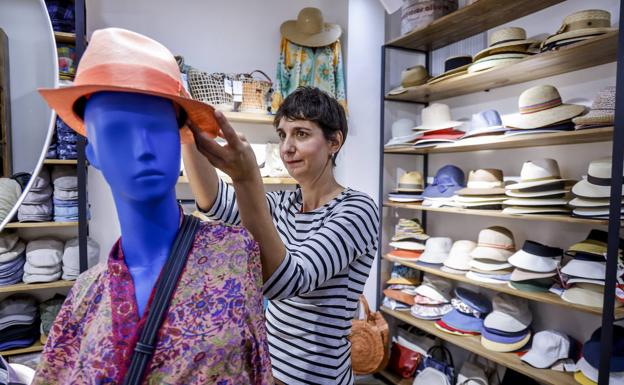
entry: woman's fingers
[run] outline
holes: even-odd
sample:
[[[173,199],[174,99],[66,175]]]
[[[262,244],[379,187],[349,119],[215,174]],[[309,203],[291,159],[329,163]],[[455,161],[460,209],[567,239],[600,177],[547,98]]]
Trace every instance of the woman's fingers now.
[[[200,152],[206,156],[210,154],[219,158],[224,159],[226,156],[226,150],[214,140],[210,138],[207,134],[201,131],[200,128],[195,125],[189,120],[186,124],[190,127],[194,137],[196,145]]]
[[[241,140],[239,137],[239,135],[232,127],[223,113],[219,111],[215,111],[215,116],[221,128],[222,133],[224,138],[233,149],[237,150],[240,148]]]

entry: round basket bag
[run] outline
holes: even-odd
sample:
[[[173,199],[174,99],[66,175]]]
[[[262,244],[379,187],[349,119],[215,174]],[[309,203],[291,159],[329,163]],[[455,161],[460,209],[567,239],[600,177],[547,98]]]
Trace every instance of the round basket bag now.
[[[389,359],[388,344],[388,325],[380,312],[371,312],[368,302],[364,296],[360,294],[360,302],[365,312],[365,319],[362,320],[356,319],[352,321],[352,329],[349,337],[351,344],[351,356],[353,372],[357,375],[364,375],[374,373],[383,369],[387,364]]]

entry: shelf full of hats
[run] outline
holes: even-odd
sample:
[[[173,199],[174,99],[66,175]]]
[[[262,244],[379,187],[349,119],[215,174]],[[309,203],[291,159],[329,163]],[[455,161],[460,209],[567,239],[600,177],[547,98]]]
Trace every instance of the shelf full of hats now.
[[[574,363],[576,341],[556,330],[531,331],[532,318],[527,299],[601,315],[604,294],[608,232],[592,229],[587,238],[569,247],[567,251],[528,240],[517,252],[510,230],[498,226],[485,228],[479,234],[478,242],[428,236],[417,220],[400,219],[385,259],[393,263],[391,277],[384,292],[383,310],[389,315],[449,342],[544,383],[554,384],[598,382],[601,329],[596,330],[582,346],[583,358]],[[497,111],[489,110],[474,115],[468,132],[456,129],[462,123],[453,121],[448,106],[436,103],[427,106],[422,112],[422,125],[418,127],[405,118],[394,123],[391,141],[384,146],[383,154],[424,154],[425,178],[418,172],[405,173],[400,179],[395,193],[390,193],[384,206],[491,216],[572,222],[601,226],[609,224],[609,205],[611,194],[611,158],[598,159],[589,163],[586,177],[579,181],[562,178],[557,161],[546,159],[524,162],[519,178],[504,180],[501,170],[479,169],[471,171],[465,185],[463,171],[452,165],[441,167],[430,185],[424,188],[427,171],[427,154],[523,147],[598,142],[612,141],[615,106],[615,87],[608,87],[597,94],[589,112],[582,106],[562,103],[558,90],[551,86],[537,86],[523,92],[519,99],[520,113],[503,123]],[[607,11],[589,10],[569,15],[560,30],[540,44],[528,39],[522,28],[505,28],[492,32],[489,46],[475,57],[451,58],[445,62],[445,74],[430,79],[425,66],[415,66],[402,71],[402,85],[383,96],[385,101],[400,100],[422,103],[532,80],[615,61],[618,35],[610,26],[610,15]],[[493,300],[461,287],[453,288],[453,282],[466,283],[498,292]],[[398,38],[385,46],[416,48],[417,40]],[[624,300],[619,294],[615,304],[616,319],[624,316],[621,306]],[[611,378],[624,368],[612,362]],[[534,71],[535,67],[547,63],[551,66],[547,71]],[[613,331],[615,338],[621,338],[622,330],[616,326]],[[619,239],[618,268],[624,242]],[[588,53],[597,54],[598,60],[587,60]],[[533,343],[527,354],[526,346],[532,337]],[[453,13],[440,21],[451,22]],[[415,349],[427,357],[427,349]],[[470,35],[457,35],[456,41]],[[533,53],[536,46],[542,53]],[[480,1],[464,8],[475,7]]]

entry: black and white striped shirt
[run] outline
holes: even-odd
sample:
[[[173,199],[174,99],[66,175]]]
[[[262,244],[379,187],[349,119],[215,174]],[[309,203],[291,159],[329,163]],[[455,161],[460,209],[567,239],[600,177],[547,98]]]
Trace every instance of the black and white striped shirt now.
[[[300,384],[315,384],[350,385],[355,382],[351,368],[349,335],[359,296],[362,292],[377,250],[379,216],[375,203],[368,195],[348,188],[324,206],[309,212],[302,212],[302,191],[298,188],[293,191],[270,192],[266,194],[273,221],[287,250],[286,258],[264,286],[264,295],[270,299],[266,314],[269,344],[274,377],[289,385]],[[233,224],[240,223],[234,188],[220,181],[218,195],[212,208],[206,213],[210,218]]]

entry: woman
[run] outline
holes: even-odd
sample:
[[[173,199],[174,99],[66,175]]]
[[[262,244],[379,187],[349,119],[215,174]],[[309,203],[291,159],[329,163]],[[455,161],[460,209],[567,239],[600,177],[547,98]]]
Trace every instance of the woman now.
[[[344,110],[333,97],[315,88],[304,87],[297,90],[286,98],[277,113],[274,122],[280,141],[280,156],[290,174],[299,184],[295,191],[265,192],[252,149],[244,137],[234,131],[222,114],[217,115],[227,145],[221,146],[200,132],[198,127],[192,126],[196,145],[185,145],[182,151],[186,170],[198,207],[213,219],[235,224],[241,222],[249,230],[260,246],[265,296],[270,299],[266,314],[273,376],[284,384],[352,384],[354,380],[351,368],[349,335],[353,316],[377,250],[378,216],[376,205],[367,194],[338,185],[333,174],[336,157],[346,138],[348,129]],[[232,177],[233,187],[218,179],[214,166]]]

